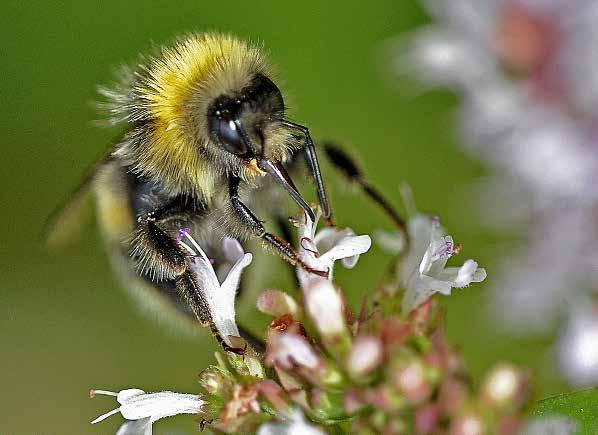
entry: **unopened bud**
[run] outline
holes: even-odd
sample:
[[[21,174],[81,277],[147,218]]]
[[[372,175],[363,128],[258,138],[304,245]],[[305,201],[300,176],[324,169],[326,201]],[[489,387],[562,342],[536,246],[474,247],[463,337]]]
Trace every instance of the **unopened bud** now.
[[[279,317],[287,314],[292,316],[295,320],[299,320],[301,317],[301,310],[296,301],[289,294],[276,290],[266,290],[259,295],[257,302],[257,308],[262,312],[270,315],[274,317]]]
[[[492,404],[501,405],[512,403],[517,397],[523,386],[523,380],[521,374],[514,366],[503,364],[494,368],[487,377],[482,387],[482,392],[485,398]]]
[[[469,414],[456,418],[451,426],[450,435],[484,435],[486,432],[484,423],[480,417],[474,414]]]
[[[209,368],[199,373],[199,383],[208,393],[213,394],[218,394],[224,387],[227,380],[217,369],[213,368]]]
[[[343,302],[340,295],[329,280],[325,279],[312,280],[309,287],[305,292],[306,303],[307,309],[313,322],[322,336],[327,336],[342,335],[347,333],[346,325],[343,310]]]
[[[375,370],[382,361],[383,353],[382,343],[378,337],[368,335],[356,338],[348,356],[346,364],[348,371],[355,377],[363,376],[368,374]]]
[[[413,361],[405,365],[401,366],[394,370],[393,375],[393,380],[396,388],[412,403],[420,403],[429,397],[431,391],[431,387],[430,383],[426,377],[423,365],[417,361]]]

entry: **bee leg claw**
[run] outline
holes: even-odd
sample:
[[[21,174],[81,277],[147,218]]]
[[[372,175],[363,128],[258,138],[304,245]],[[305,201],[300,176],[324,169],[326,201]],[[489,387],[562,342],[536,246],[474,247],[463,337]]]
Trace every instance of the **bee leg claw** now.
[[[301,261],[300,262],[299,260],[298,265],[306,271],[313,274],[326,278],[328,278],[330,270],[329,269],[325,271],[315,269],[307,265]]]

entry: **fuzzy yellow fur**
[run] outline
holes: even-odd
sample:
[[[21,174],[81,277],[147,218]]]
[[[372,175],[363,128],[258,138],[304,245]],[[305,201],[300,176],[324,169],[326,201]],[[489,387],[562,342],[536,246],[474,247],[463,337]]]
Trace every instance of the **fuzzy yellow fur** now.
[[[269,68],[260,50],[232,36],[216,34],[194,34],[180,40],[171,48],[163,49],[160,56],[151,60],[146,67],[147,75],[137,85],[136,93],[153,121],[153,136],[150,144],[143,149],[140,157],[139,166],[182,190],[192,190],[207,200],[211,197],[217,177],[216,168],[204,161],[197,149],[203,145],[198,138],[207,138],[208,129],[205,117],[208,105],[216,96],[241,89],[247,85],[254,73],[269,73]]]

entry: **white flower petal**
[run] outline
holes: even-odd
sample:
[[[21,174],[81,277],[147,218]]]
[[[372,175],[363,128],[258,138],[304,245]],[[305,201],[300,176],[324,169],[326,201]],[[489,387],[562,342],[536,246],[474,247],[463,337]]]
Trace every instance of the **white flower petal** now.
[[[576,306],[570,314],[565,329],[558,339],[556,348],[559,365],[563,373],[570,383],[578,387],[591,387],[596,385],[598,381],[598,312],[587,308],[593,306],[588,302],[586,307]]]
[[[117,435],[152,435],[152,423],[150,417],[137,420],[131,420],[127,421],[121,425],[116,434]]]
[[[487,278],[487,273],[485,268],[478,268],[474,273],[471,282],[475,283],[482,282]]]
[[[445,235],[437,220],[418,215],[408,222],[409,233],[411,240],[410,250],[405,258],[400,260],[400,268],[402,284],[405,289],[403,300],[403,311],[405,315],[425,301],[435,293],[450,295],[452,287],[461,288],[473,282],[482,282],[486,277],[486,270],[479,267],[474,260],[467,260],[462,267],[445,267],[447,260],[454,254],[454,243],[451,236]],[[424,250],[424,242],[426,238],[427,244]]]
[[[388,253],[395,255],[400,253],[405,247],[405,238],[398,232],[391,232],[379,230],[376,230],[374,234],[375,239],[378,244],[382,249]]]
[[[341,230],[335,227],[325,227],[316,233],[313,238],[314,244],[315,242],[320,251],[327,251],[332,247],[341,239],[346,236],[351,235],[355,235],[353,231],[349,229]]]
[[[137,396],[141,395],[146,394],[143,390],[139,389],[131,388],[133,389],[129,389],[121,390],[117,395],[117,401],[121,404],[123,404],[131,400]]]
[[[336,260],[343,260],[342,264],[348,268],[355,267],[360,255],[368,251],[371,246],[371,239],[368,235],[355,236],[351,229],[340,230],[337,228],[327,227],[315,234],[317,222],[313,224],[304,212],[303,219],[298,228],[299,242],[299,254],[304,263],[315,270],[328,271],[328,279],[332,279],[333,266]],[[297,275],[302,288],[307,288],[312,280],[321,278],[298,267]],[[318,219],[321,215],[321,211],[319,207],[315,212]]]
[[[474,275],[477,271],[478,265],[474,260],[468,259],[459,270],[456,278],[454,282],[455,287],[461,288],[469,285],[474,279]],[[485,279],[485,270],[483,275]]]
[[[240,336],[235,320],[235,298],[237,289],[243,269],[251,263],[253,256],[249,253],[243,254],[243,250],[239,242],[231,238],[224,238],[223,243],[223,249],[225,256],[231,258],[237,257],[236,262],[230,269],[224,281],[220,284],[213,267],[206,254],[196,241],[184,229],[181,234],[192,246],[187,245],[184,241],[180,242],[194,257],[190,263],[190,269],[198,283],[208,306],[213,323],[221,339],[229,346],[233,347],[230,336]]]
[[[315,239],[315,233],[319,219],[321,216],[321,210],[318,208],[315,213],[315,220],[316,221],[312,222],[308,215],[303,211],[303,218],[298,227],[298,232],[299,240],[305,238],[311,240]]]
[[[544,417],[531,419],[525,426],[521,432],[521,435],[572,435],[578,432],[576,423],[564,417],[558,416],[548,416]]]
[[[235,320],[235,303],[236,293],[239,283],[241,274],[244,268],[248,266],[252,260],[252,254],[246,253],[234,264],[225,280],[217,291],[213,292],[206,291],[208,302],[214,323],[222,339],[230,346],[233,346],[228,336],[240,336]]]
[[[176,393],[168,391],[153,393],[147,393],[135,396],[121,405],[120,411],[124,418],[131,420],[135,420],[150,417],[152,422],[154,422],[162,418],[182,414],[196,414],[201,412],[204,402],[200,399],[198,395]]]
[[[350,269],[354,268],[359,260],[360,255],[353,255],[355,256],[348,257],[341,259],[341,263],[346,269]]]
[[[439,293],[446,295],[450,295],[453,285],[453,281],[447,281],[424,275],[420,277],[420,281],[419,285],[423,288],[432,290]]]
[[[368,251],[371,246],[371,238],[367,235],[362,235],[358,236],[348,236],[343,238],[333,247],[331,249],[320,256],[320,260],[324,262],[328,262],[332,265],[334,261],[347,258],[357,257],[357,259],[349,261],[349,265],[357,262],[359,255]]]
[[[196,245],[195,247],[197,255],[190,264],[190,269],[195,275],[204,290],[215,292],[220,286],[215,272],[212,265],[207,256],[200,246]]]
[[[407,224],[410,241],[409,249],[405,255],[401,257],[400,267],[401,275],[406,281],[411,274],[417,271],[421,263],[423,257],[430,243],[432,228],[432,221],[430,217],[422,214],[418,214],[409,220]]]
[[[401,302],[403,315],[407,315],[434,294],[434,291],[430,289],[420,289],[411,287],[406,290],[404,294]]]
[[[224,254],[228,262],[235,264],[245,253],[242,246],[237,239],[228,237],[224,237],[222,245]]]
[[[121,391],[117,394],[102,390],[91,390],[92,397],[98,394],[116,396],[117,400],[122,406],[101,416],[92,421],[91,424],[99,422],[110,416],[120,412],[125,419],[130,420],[147,420],[150,424],[149,428],[143,424],[125,424],[120,428],[118,433],[123,434],[144,434],[151,433],[151,423],[163,418],[180,414],[198,414],[202,412],[202,408],[205,403],[199,395],[187,394],[183,394],[166,391],[154,393],[146,393],[142,390],[138,389],[126,389]],[[140,430],[138,433],[134,430]]]
[[[325,432],[307,422],[300,410],[296,409],[288,421],[278,423],[274,422],[263,423],[258,430],[257,435],[324,435]]]

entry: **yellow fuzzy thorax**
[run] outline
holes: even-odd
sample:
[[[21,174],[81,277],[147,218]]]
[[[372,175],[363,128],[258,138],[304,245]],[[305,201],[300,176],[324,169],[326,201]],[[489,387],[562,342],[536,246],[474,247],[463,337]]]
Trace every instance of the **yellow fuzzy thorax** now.
[[[152,120],[153,134],[151,142],[143,151],[140,161],[141,169],[149,170],[178,187],[193,190],[207,200],[211,197],[218,174],[217,169],[202,159],[197,147],[205,146],[208,140],[208,130],[206,116],[208,106],[218,95],[239,91],[248,84],[254,73],[269,73],[268,65],[259,49],[229,35],[213,34],[194,34],[178,41],[173,47],[163,49],[158,57],[152,59],[146,67],[146,75],[137,85],[137,93],[146,112]]]

